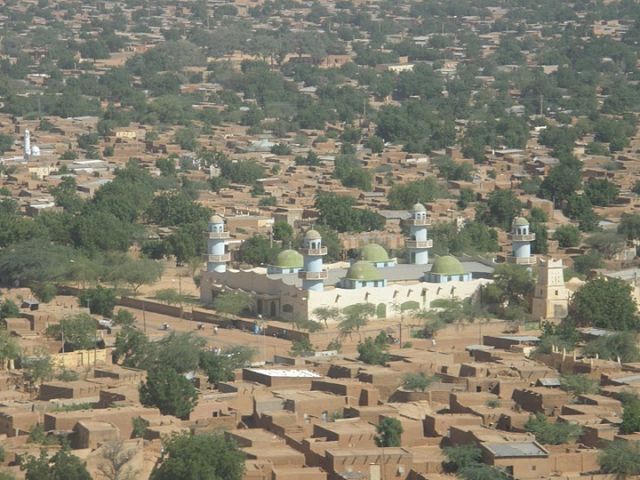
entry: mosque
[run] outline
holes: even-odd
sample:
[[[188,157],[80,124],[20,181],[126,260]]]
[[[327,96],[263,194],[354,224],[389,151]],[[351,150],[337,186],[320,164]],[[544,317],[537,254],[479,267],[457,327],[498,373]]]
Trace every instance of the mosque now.
[[[359,303],[373,303],[376,307],[376,315],[380,318],[395,316],[406,310],[428,309],[434,300],[454,297],[462,299],[474,296],[482,285],[489,282],[495,266],[490,260],[462,261],[451,255],[437,257],[429,264],[429,251],[434,244],[428,237],[430,222],[425,207],[419,203],[413,206],[409,221],[409,236],[406,241],[409,263],[400,263],[378,244],[368,244],[362,248],[358,259],[347,268],[343,266],[327,267],[323,261],[327,250],[318,231],[312,229],[306,232],[301,251],[286,249],[279,253],[273,265],[246,271],[226,268],[230,258],[226,245],[229,237],[222,217],[215,215],[210,218],[207,235],[208,242],[207,267],[201,274],[200,296],[202,302],[209,305],[220,292],[239,291],[249,293],[255,301],[253,310],[266,318],[289,319],[296,315],[314,319],[313,311],[320,307],[335,307],[341,310],[347,306]],[[523,218],[516,218],[512,228],[513,251],[508,261],[522,265],[533,265],[536,259],[531,254],[530,243],[535,237],[529,230],[528,222]]]

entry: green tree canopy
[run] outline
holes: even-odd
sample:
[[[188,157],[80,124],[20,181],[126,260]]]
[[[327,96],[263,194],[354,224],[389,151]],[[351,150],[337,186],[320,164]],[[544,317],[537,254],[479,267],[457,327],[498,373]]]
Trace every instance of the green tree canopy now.
[[[401,447],[401,440],[403,429],[401,422],[397,418],[389,417],[384,417],[376,427],[377,435],[375,439],[376,443],[379,447]]]
[[[553,235],[553,239],[556,240],[561,248],[575,247],[579,245],[581,236],[580,232],[578,228],[572,225],[562,225],[557,228]]]
[[[201,435],[190,435],[186,434],[173,437],[165,444],[165,455],[154,469],[150,477],[151,480],[174,480],[183,478],[221,480],[241,480],[244,472],[244,455],[237,447],[231,439],[221,432],[203,434]]]
[[[161,367],[156,369],[149,371],[145,382],[140,385],[140,400],[143,405],[157,407],[163,415],[171,415],[181,418],[186,418],[196,405],[198,395],[197,391],[191,382],[183,375],[168,367]]]
[[[91,476],[87,470],[84,463],[76,456],[72,454],[68,448],[63,448],[49,459],[46,450],[42,450],[39,457],[30,456],[22,463],[21,467],[26,473],[26,480],[91,480]]]
[[[638,325],[638,320],[635,303],[631,295],[631,287],[622,280],[611,278],[597,278],[587,282],[574,295],[569,307],[569,315],[579,326],[591,326],[599,328],[615,330],[629,330],[636,329]]]
[[[623,477],[640,475],[640,442],[632,441],[614,441],[606,446],[600,453],[598,459],[602,472],[618,475]]]
[[[383,229],[385,224],[385,218],[371,210],[355,208],[356,201],[351,197],[322,192],[316,197],[315,206],[319,214],[319,223],[339,232],[357,232],[377,230]]]
[[[538,443],[549,445],[558,445],[568,443],[578,438],[581,433],[581,429],[579,425],[574,424],[567,422],[561,422],[549,423],[545,415],[539,413],[529,418],[525,425],[525,430],[534,434]]]

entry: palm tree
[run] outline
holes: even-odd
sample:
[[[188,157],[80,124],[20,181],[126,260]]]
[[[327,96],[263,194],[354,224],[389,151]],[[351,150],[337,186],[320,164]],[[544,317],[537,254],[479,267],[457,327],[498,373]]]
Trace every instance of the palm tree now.
[[[328,328],[328,320],[336,320],[340,318],[341,314],[340,310],[336,307],[319,307],[314,309],[312,313],[316,317],[325,324],[325,328]]]

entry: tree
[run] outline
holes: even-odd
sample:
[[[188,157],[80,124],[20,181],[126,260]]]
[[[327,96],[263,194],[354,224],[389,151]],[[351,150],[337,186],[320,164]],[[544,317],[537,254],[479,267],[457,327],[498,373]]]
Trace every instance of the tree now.
[[[294,357],[297,357],[311,354],[315,352],[315,348],[307,337],[303,337],[292,341],[292,345],[290,351],[289,349],[289,354]]]
[[[180,333],[172,332],[164,337],[158,342],[154,343],[149,362],[151,363],[148,368],[165,367],[170,368],[181,374],[195,371],[199,365],[200,353],[206,344],[206,340],[194,332],[188,332]]]
[[[32,389],[35,385],[52,378],[53,374],[53,365],[51,357],[46,349],[38,349],[32,356],[22,359],[22,364],[24,371],[24,377],[27,382],[29,382]]]
[[[159,368],[149,371],[145,382],[140,385],[140,400],[143,405],[157,407],[163,415],[171,415],[181,418],[186,419],[197,403],[198,392],[193,385],[185,376],[178,373],[171,368],[163,367]]]
[[[95,347],[97,326],[95,319],[89,315],[81,313],[76,315],[66,317],[60,321],[60,328],[55,330],[55,334],[58,340],[64,341],[66,351],[66,345],[71,350],[83,350]]]
[[[221,480],[241,480],[244,474],[245,462],[245,456],[237,447],[233,441],[222,432],[197,435],[184,434],[172,437],[165,445],[165,453],[159,463],[152,472],[149,480],[174,480],[182,478]]]
[[[117,302],[117,297],[116,290],[112,288],[106,288],[99,285],[97,287],[84,290],[79,297],[80,304],[88,307],[91,313],[101,315],[107,317],[111,317],[113,313],[113,310]]]
[[[417,373],[408,373],[404,375],[403,380],[403,387],[408,390],[424,392],[430,384],[436,381],[436,376],[428,376],[423,372],[419,372]]]
[[[585,184],[584,193],[589,200],[591,201],[592,205],[601,206],[606,206],[611,204],[615,200],[619,193],[619,187],[613,183],[606,179],[598,179],[592,178]]]
[[[128,326],[130,327],[134,325],[136,317],[128,310],[122,309],[118,309],[117,313],[113,316],[113,321],[115,324],[123,327]]]
[[[539,197],[554,201],[555,207],[560,207],[565,200],[577,190],[579,190],[581,185],[581,176],[580,169],[561,162],[558,166],[554,167],[544,179],[538,192]]]
[[[623,477],[640,475],[640,442],[632,441],[619,441],[610,442],[600,453],[598,459],[602,472],[613,474]]]
[[[640,239],[640,214],[630,214],[624,213],[621,218],[620,223],[618,227],[618,233],[623,235],[629,240],[635,240]]]
[[[476,445],[460,445],[453,447],[444,447],[444,453],[447,459],[444,465],[447,472],[457,472],[481,463],[482,459],[482,451]]]
[[[423,180],[414,181],[403,184],[394,184],[391,189],[388,196],[389,207],[392,209],[410,209],[415,203],[428,203],[433,201],[446,195],[446,189],[437,183],[436,179],[431,177]]]
[[[569,306],[569,315],[579,326],[591,326],[599,328],[615,330],[629,330],[636,329],[638,325],[638,319],[636,313],[636,306],[631,294],[631,287],[623,280],[612,278],[596,278],[586,283],[575,293]]]
[[[402,423],[396,418],[390,417],[385,417],[380,422],[376,428],[377,434],[375,438],[376,445],[380,447],[397,447],[401,446],[401,438],[403,431]]]
[[[7,366],[7,363],[18,358],[19,358],[21,350],[19,345],[17,341],[11,337],[11,335],[8,330],[3,328],[4,329],[0,329],[0,369],[4,370]]]
[[[39,301],[43,303],[48,303],[52,301],[57,295],[57,288],[55,284],[48,282],[41,282],[36,284],[31,287],[32,292]]]
[[[531,416],[524,426],[525,430],[534,434],[538,442],[542,444],[553,445],[558,445],[567,443],[576,439],[581,435],[581,426],[567,422],[561,422],[549,423],[546,416],[542,413],[539,413],[534,416]]]
[[[117,333],[115,341],[115,347],[112,353],[113,361],[118,362],[122,360],[124,366],[135,368],[141,368],[147,361],[151,348],[149,340],[144,333],[132,326],[125,326]]]
[[[589,394],[594,394],[599,392],[599,386],[597,381],[583,374],[566,374],[561,376],[560,381],[560,385],[561,389],[570,393],[575,396]]]
[[[480,464],[475,464],[460,471],[460,477],[464,480],[511,480],[513,477],[496,467]]]
[[[604,261],[601,254],[595,251],[591,251],[584,255],[574,257],[574,268],[579,274],[586,275],[590,274],[593,270],[601,268],[604,266]]]
[[[132,289],[136,296],[139,290],[142,285],[149,285],[154,283],[161,277],[163,270],[163,266],[159,262],[146,258],[142,258],[137,260],[130,259],[115,267],[116,272],[112,272],[118,278],[124,280]]]
[[[357,232],[379,230],[385,227],[385,218],[376,213],[371,210],[354,208],[356,203],[352,197],[336,195],[335,193],[320,192],[316,198],[314,206],[318,210],[319,216],[319,223],[339,232]]]
[[[632,397],[623,402],[624,410],[623,409],[622,421],[620,425],[620,434],[631,434],[640,431],[640,399],[637,397]]]
[[[356,304],[345,307],[342,311],[343,319],[338,326],[342,336],[347,335],[351,336],[354,331],[359,332],[361,327],[365,326],[371,316],[375,315],[375,305],[368,303],[359,303],[361,304]]]
[[[229,316],[236,316],[251,308],[253,304],[253,299],[248,294],[241,292],[227,292],[218,294],[215,298],[212,305],[214,309],[223,314]]]
[[[247,366],[255,354],[255,350],[249,347],[239,346],[224,349],[219,355],[211,351],[201,351],[199,364],[200,368],[204,371],[208,378],[209,383],[214,384],[224,381],[229,381],[234,379],[234,370]]]
[[[623,236],[615,232],[596,232],[586,239],[586,244],[606,258],[611,259],[625,247],[626,241]]]
[[[99,471],[109,480],[134,480],[140,472],[132,466],[132,461],[138,452],[137,448],[127,445],[121,440],[104,443],[100,448],[100,454],[102,461],[98,467]]]
[[[489,195],[486,205],[486,208],[478,210],[476,215],[478,219],[491,226],[499,227],[506,231],[510,231],[514,219],[519,213],[523,206],[512,190],[496,190]]]
[[[21,313],[18,307],[11,299],[6,299],[0,306],[0,320],[4,320],[7,318],[16,317]]]
[[[568,196],[562,212],[568,217],[574,220],[578,221],[580,230],[587,232],[595,230],[598,226],[599,218],[593,209],[591,202],[587,196],[573,193]]]
[[[274,247],[269,239],[262,235],[256,234],[243,241],[237,252],[237,259],[241,262],[256,266],[263,265],[272,264],[274,259],[278,252],[278,248]]]
[[[379,335],[375,338],[367,337],[364,341],[359,343],[357,347],[358,355],[359,353],[358,359],[366,364],[375,365],[380,365],[384,366],[388,362],[389,356],[387,352],[388,346],[385,332],[381,331]]]
[[[529,271],[521,266],[509,264],[501,264],[494,270],[493,277],[495,286],[501,293],[501,300],[512,306],[517,305],[527,305],[529,297],[533,294],[535,283]]]
[[[272,235],[275,240],[281,241],[283,246],[287,246],[289,244],[293,241],[294,232],[292,227],[285,221],[278,221],[274,223]]]
[[[328,328],[328,321],[334,321],[339,319],[341,315],[339,308],[335,307],[319,307],[313,310],[313,315],[325,324],[325,328]]]
[[[167,289],[163,289],[157,290],[154,296],[156,299],[169,305],[176,305],[182,303],[182,297],[178,291],[174,288],[169,288]]]
[[[46,450],[42,449],[39,457],[30,456],[21,464],[21,469],[26,471],[26,480],[91,480],[91,476],[87,470],[85,465],[79,458],[72,454],[67,447],[59,451],[49,460]]]
[[[621,362],[629,363],[640,360],[640,350],[637,345],[635,332],[623,332],[604,336],[591,341],[586,344],[583,349],[584,354],[592,357],[597,355],[601,358],[607,360],[617,361],[619,358]]]
[[[563,225],[558,227],[554,233],[553,239],[556,240],[561,248],[575,247],[579,245],[581,235],[579,229],[572,225]]]

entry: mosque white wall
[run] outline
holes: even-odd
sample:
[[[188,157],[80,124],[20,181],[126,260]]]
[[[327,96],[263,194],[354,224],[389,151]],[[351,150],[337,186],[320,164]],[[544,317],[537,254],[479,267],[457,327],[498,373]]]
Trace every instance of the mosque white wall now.
[[[367,287],[353,290],[336,288],[326,289],[322,292],[309,292],[308,303],[308,313],[313,319],[313,311],[319,307],[335,307],[342,309],[353,304],[364,303],[371,303],[377,306],[381,304],[385,304],[386,318],[391,318],[401,313],[397,309],[405,302],[417,302],[421,308],[428,309],[434,300],[439,299],[456,297],[460,299],[468,298],[474,295],[482,285],[491,282],[487,279],[478,279],[467,282],[451,282],[444,284],[438,284],[422,282],[410,284],[389,284],[385,287]]]
[[[242,290],[257,298],[263,298],[262,308],[266,318],[270,317],[272,303],[276,312],[275,316],[287,319],[296,314],[313,317],[313,311],[320,307],[336,307],[342,310],[351,305],[361,303],[383,304],[386,311],[386,319],[400,314],[398,309],[404,302],[416,302],[420,308],[428,309],[434,300],[455,297],[463,299],[473,296],[481,286],[492,281],[485,279],[478,279],[466,282],[450,282],[443,284],[420,282],[408,284],[391,283],[384,287],[367,287],[356,289],[347,289],[326,287],[324,291],[305,291],[278,279],[272,279],[261,273],[250,271],[228,271],[224,273],[202,271],[201,280],[201,301],[206,304],[213,302],[213,290]]]

